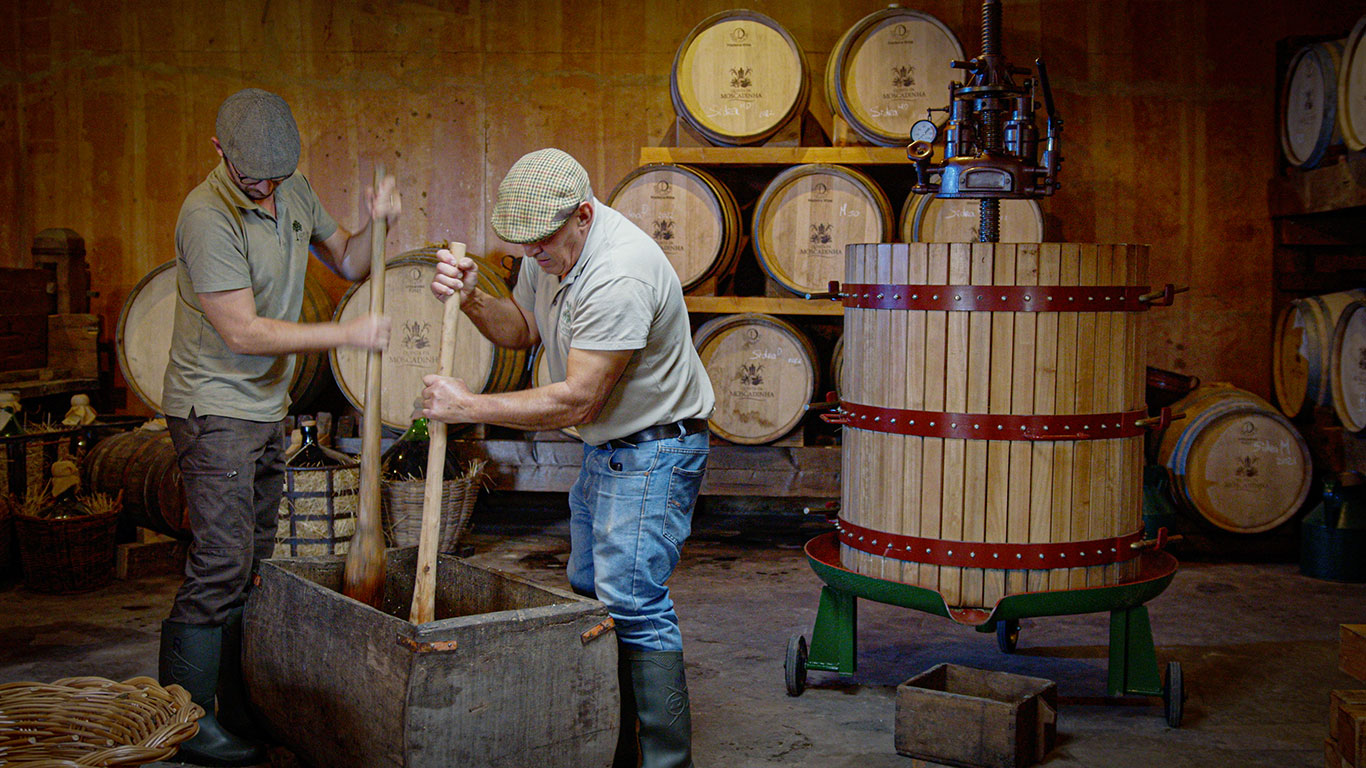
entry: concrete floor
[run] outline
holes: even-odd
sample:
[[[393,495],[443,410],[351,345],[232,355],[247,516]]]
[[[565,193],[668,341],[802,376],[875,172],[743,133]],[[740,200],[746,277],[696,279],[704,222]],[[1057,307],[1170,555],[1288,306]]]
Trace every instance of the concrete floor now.
[[[1059,743],[1043,765],[1120,768],[1158,766],[1321,766],[1330,689],[1366,687],[1337,671],[1337,624],[1366,622],[1366,585],[1345,585],[1303,578],[1293,563],[1184,562],[1169,590],[1148,604],[1160,661],[1181,661],[1188,695],[1183,728],[1167,728],[1159,699],[1104,703],[1109,618],[1104,614],[1024,620],[1018,653],[1004,656],[993,637],[920,612],[860,600],[858,673],[850,678],[812,671],[804,696],[788,697],[783,682],[784,647],[791,633],[811,634],[821,583],[806,563],[799,545],[827,525],[790,509],[778,514],[700,513],[672,586],[682,619],[693,708],[696,763],[703,767],[805,766],[811,768],[914,766],[892,749],[896,684],[936,664],[947,662],[1053,679],[1060,686]],[[92,674],[116,679],[155,674],[157,632],[179,579],[167,576],[123,582],[77,597],[40,596],[9,581],[0,586],[0,682]],[[465,544],[474,546],[471,560],[561,587],[568,547],[566,518],[553,501],[528,512],[481,508]],[[295,765],[286,749],[271,752],[274,766]]]

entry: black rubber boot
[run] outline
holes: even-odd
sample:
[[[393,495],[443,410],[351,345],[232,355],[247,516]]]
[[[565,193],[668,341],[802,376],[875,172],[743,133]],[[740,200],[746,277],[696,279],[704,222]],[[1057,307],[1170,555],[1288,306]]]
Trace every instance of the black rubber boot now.
[[[188,690],[193,702],[204,708],[206,715],[198,721],[199,730],[196,735],[182,744],[174,759],[204,766],[252,766],[264,762],[266,755],[264,749],[225,730],[215,716],[215,701],[218,685],[223,634],[223,627],[216,625],[194,625],[164,620],[162,627],[159,663],[159,678],[162,685],[177,684]]]
[[[621,704],[620,709],[621,714],[620,718],[621,728],[613,762],[613,768],[636,768],[639,764],[639,748],[637,731],[638,719],[631,673],[631,665],[627,650],[618,643],[618,674]]]
[[[267,741],[267,736],[254,717],[242,670],[242,636],[244,607],[239,606],[230,610],[222,629],[221,655],[217,694],[217,717],[220,724],[228,731],[249,740],[260,742]]]
[[[692,768],[690,706],[681,651],[629,651],[627,655],[639,726],[638,737],[642,768]]]

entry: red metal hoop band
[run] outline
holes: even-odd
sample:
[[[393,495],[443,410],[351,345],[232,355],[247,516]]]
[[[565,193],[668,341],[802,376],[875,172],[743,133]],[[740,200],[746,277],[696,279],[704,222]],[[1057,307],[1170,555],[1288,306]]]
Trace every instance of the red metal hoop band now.
[[[859,429],[912,436],[959,439],[1048,441],[1108,439],[1135,437],[1145,434],[1147,414],[1145,410],[1112,413],[1065,415],[1022,415],[962,413],[898,409],[843,401],[839,412],[847,416],[846,424]]]
[[[912,536],[866,528],[840,518],[835,522],[840,542],[865,553],[906,561],[940,566],[1018,570],[1048,569],[1107,565],[1127,561],[1138,557],[1141,551],[1130,545],[1142,540],[1143,529],[1119,537],[1077,542],[1038,543],[1001,543],[953,541]]]
[[[1150,294],[1150,288],[1143,286],[1022,286],[859,284],[842,284],[840,295],[845,307],[867,309],[946,311],[1077,312],[1139,312],[1148,310],[1152,300],[1142,300]]]

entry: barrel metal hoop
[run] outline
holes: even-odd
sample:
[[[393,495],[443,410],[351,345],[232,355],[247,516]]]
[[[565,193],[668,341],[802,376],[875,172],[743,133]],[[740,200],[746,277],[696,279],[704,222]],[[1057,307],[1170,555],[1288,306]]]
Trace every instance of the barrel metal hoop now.
[[[921,437],[986,440],[1063,441],[1127,438],[1141,436],[1147,431],[1145,410],[1095,414],[1045,415],[986,414],[912,410],[861,404],[845,400],[838,412],[846,417],[845,425],[855,428],[886,433]]]
[[[1123,562],[1139,557],[1141,550],[1132,546],[1143,539],[1144,530],[1140,529],[1124,536],[1086,541],[1035,543],[971,542],[925,538],[866,528],[850,522],[841,517],[835,522],[840,542],[865,553],[905,561],[939,566],[1015,570],[1028,570],[1099,566]]]
[[[1141,312],[1149,308],[1151,302],[1140,300],[1151,291],[1148,286],[1056,286],[924,285],[847,283],[842,285],[843,305],[848,308],[931,311],[1026,312]]]

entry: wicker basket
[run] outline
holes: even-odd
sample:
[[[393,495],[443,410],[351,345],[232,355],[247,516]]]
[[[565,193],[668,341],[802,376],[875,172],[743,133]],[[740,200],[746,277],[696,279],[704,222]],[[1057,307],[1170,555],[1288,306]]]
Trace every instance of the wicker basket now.
[[[382,515],[387,545],[393,547],[417,546],[420,539],[425,480],[401,481],[386,481],[381,484]],[[480,489],[484,461],[471,461],[463,476],[443,481],[441,506],[441,523],[438,551],[444,553],[452,553],[469,527],[472,512]]]
[[[118,512],[70,518],[50,519],[19,515],[14,516],[15,530],[18,541],[25,586],[36,591],[52,593],[74,593],[88,591],[103,586],[113,579],[115,565]]]
[[[136,677],[121,683],[98,677],[72,677],[49,684],[22,682],[0,685],[0,764],[9,768],[33,768],[137,766],[169,758],[177,751],[179,745],[198,731],[197,721],[205,714],[202,708],[190,701],[190,695],[178,685],[163,687],[149,677]]]

